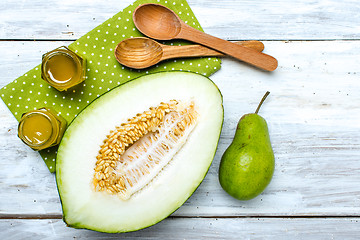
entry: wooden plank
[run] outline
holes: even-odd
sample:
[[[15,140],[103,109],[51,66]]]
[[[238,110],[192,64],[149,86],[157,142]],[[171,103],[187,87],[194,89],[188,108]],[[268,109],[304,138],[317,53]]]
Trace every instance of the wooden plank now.
[[[228,219],[218,218],[169,218],[149,228],[130,233],[112,234],[101,233],[82,229],[74,229],[66,227],[62,220],[58,219],[28,220],[0,220],[0,234],[3,240],[42,239],[97,239],[101,238],[110,239],[207,239],[282,239],[350,239],[357,239],[360,234],[360,224],[358,218],[312,218],[308,219],[298,218],[294,219],[288,218],[232,218]]]
[[[320,41],[292,42],[270,41],[265,43],[265,51],[279,59],[279,67],[274,73],[265,73],[234,60],[224,59],[221,70],[211,77],[219,87],[224,97],[225,119],[217,153],[207,176],[195,193],[173,216],[359,216],[360,210],[359,198],[360,194],[360,141],[359,106],[360,98],[359,71],[358,60],[360,56],[359,41]],[[2,101],[0,107],[0,192],[0,215],[5,217],[11,215],[50,215],[61,216],[60,204],[53,175],[49,173],[39,156],[24,145],[17,137],[17,123]],[[251,201],[243,202],[233,199],[222,190],[217,179],[217,171],[222,154],[231,142],[238,119],[245,113],[254,111],[259,100],[266,90],[270,90],[271,94],[261,110],[260,114],[267,119],[276,159],[276,168],[273,181],[262,195]],[[42,53],[46,50],[58,46],[59,42],[17,42],[5,41],[0,44],[1,48],[6,50],[0,61],[0,73],[0,86],[4,86],[15,77],[24,73],[24,69],[38,64]]]
[[[221,38],[229,40],[248,39],[266,39],[271,40],[275,39],[288,40],[335,39],[360,39],[360,30],[357,23],[360,23],[360,6],[357,0],[347,0],[343,1],[331,0],[297,0],[291,1],[283,0],[261,1],[249,1],[229,0],[225,1],[209,0],[205,1],[197,0],[188,0],[189,4],[206,32]],[[32,1],[12,0],[3,0],[0,9],[0,39],[76,39],[106,20],[134,1],[132,0],[85,1],[87,0],[72,1],[68,0],[62,1],[51,0],[47,1],[36,0]],[[160,0],[160,3],[166,0]]]

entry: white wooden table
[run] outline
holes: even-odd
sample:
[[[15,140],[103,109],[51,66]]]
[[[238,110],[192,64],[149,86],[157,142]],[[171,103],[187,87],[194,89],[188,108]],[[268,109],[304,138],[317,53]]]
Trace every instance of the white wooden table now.
[[[210,77],[219,87],[224,97],[225,119],[217,153],[210,169],[202,184],[187,202],[167,219],[152,227],[136,232],[124,234],[107,234],[68,228],[63,222],[60,201],[57,193],[54,174],[50,174],[39,155],[28,148],[17,137],[17,122],[3,102],[0,103],[0,239],[95,239],[99,238],[194,239],[358,239],[360,235],[360,40],[360,4],[358,0],[274,0],[256,1],[234,0],[188,0],[189,4],[206,32],[227,40],[240,40],[255,39],[264,41],[266,52],[279,59],[279,67],[274,73],[266,73],[233,60],[224,59],[221,70]],[[4,86],[39,63],[42,54],[61,45],[67,45],[130,4],[132,0],[109,0],[105,1],[71,0],[2,0],[0,6],[0,87]],[[217,177],[220,158],[232,139],[237,121],[243,114],[254,111],[259,100],[267,89],[272,92],[259,113],[268,121],[272,143],[276,158],[276,169],[272,182],[263,194],[251,201],[237,201],[226,194],[220,187]]]

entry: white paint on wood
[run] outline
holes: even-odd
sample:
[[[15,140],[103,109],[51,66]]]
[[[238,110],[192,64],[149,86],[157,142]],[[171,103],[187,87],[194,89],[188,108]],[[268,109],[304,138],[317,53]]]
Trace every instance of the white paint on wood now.
[[[266,39],[270,40],[277,39],[289,40],[330,39],[360,39],[360,33],[360,6],[357,0],[292,0],[247,1],[231,0],[226,1],[210,0],[188,0],[189,4],[205,31],[215,36],[229,40],[248,39]],[[54,0],[42,1],[2,0],[0,19],[0,39],[76,39],[83,35],[130,4],[132,0],[87,1],[83,0],[75,1],[60,1]]]
[[[347,218],[305,219],[301,218],[297,219],[285,218],[281,219],[277,218],[232,218],[228,219],[216,218],[169,218],[149,228],[135,232],[112,234],[101,233],[82,229],[74,229],[66,227],[62,220],[58,219],[31,220],[27,219],[21,220],[0,220],[0,230],[3,240],[14,240],[41,239],[45,240],[80,239],[86,239],[90,240],[97,239],[168,239],[261,239],[275,240],[282,239],[305,239],[309,240],[330,239],[338,239],[357,240],[360,233],[360,224],[357,218]]]

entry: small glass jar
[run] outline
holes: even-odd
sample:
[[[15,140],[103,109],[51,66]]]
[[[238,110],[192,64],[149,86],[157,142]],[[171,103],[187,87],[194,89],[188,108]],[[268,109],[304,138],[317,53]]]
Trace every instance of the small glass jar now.
[[[46,53],[42,56],[41,75],[42,77],[47,83],[60,91],[66,90],[80,83],[85,80],[86,60],[75,53],[66,47],[62,46],[51,51]]]
[[[67,124],[66,120],[52,110],[48,108],[41,108],[23,114],[20,120],[18,127],[18,136],[24,143],[30,147],[35,150],[41,150],[59,144],[66,128]]]

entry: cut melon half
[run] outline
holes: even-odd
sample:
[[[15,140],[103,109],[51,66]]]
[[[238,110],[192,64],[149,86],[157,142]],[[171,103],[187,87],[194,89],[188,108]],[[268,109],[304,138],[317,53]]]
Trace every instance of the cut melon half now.
[[[66,130],[58,150],[56,162],[56,178],[63,211],[63,218],[69,227],[84,228],[104,232],[125,232],[138,230],[152,225],[166,218],[184,203],[197,188],[206,175],[215,154],[223,122],[223,109],[221,92],[209,78],[197,74],[184,72],[163,72],[140,77],[108,92],[93,102],[79,114]]]

